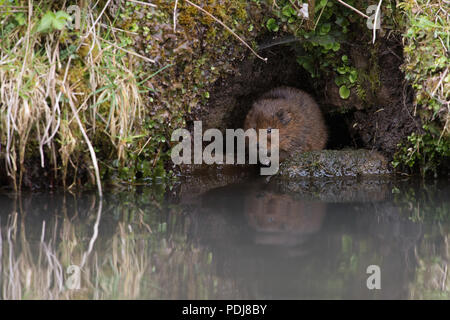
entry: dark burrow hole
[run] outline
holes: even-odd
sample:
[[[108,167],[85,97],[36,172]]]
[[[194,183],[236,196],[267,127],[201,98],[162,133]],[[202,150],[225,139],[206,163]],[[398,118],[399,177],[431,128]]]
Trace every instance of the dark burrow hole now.
[[[203,120],[203,130],[210,128],[219,128],[223,133],[227,129],[234,129],[243,128],[245,118],[254,101],[267,91],[280,86],[288,86],[300,89],[310,94],[319,105],[324,115],[329,135],[326,149],[361,148],[361,140],[351,128],[354,118],[354,112],[339,113],[335,111],[329,112],[330,108],[321,104],[322,100],[314,89],[314,79],[297,63],[295,50],[288,46],[277,46],[264,51],[264,55],[269,57],[267,64],[257,59],[247,59],[238,64],[238,71],[236,75],[219,79],[214,86],[208,106],[194,116],[195,120]],[[189,129],[193,129],[193,119],[187,122]]]
[[[361,143],[360,138],[351,132],[350,128],[352,124],[353,120],[353,113],[340,114],[336,113],[337,114],[326,114],[325,119],[328,130],[328,140],[327,144],[326,149],[337,150],[345,148],[357,148],[361,147]]]

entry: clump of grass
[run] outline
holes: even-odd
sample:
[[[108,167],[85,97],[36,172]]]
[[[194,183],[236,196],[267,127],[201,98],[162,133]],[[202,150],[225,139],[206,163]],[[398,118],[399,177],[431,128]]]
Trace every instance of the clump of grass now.
[[[69,166],[74,173],[85,169],[101,195],[100,171],[96,153],[101,151],[96,145],[100,133],[110,138],[108,142],[115,151],[115,159],[122,162],[129,152],[134,152],[130,146],[130,140],[141,139],[143,144],[145,135],[141,133],[143,114],[141,90],[135,76],[137,60],[143,58],[122,46],[124,38],[111,24],[105,29],[99,23],[103,10],[97,15],[90,6],[85,6],[86,14],[78,30],[70,30],[63,24],[59,30],[53,26],[41,28],[50,10],[45,15],[31,0],[24,4],[25,11],[19,13],[27,20],[26,26],[18,21],[17,13],[2,14],[3,23],[0,30],[2,41],[0,45],[0,140],[2,147],[0,156],[4,159],[7,173],[16,189],[20,188],[26,169],[25,158],[40,157],[40,167],[53,167],[55,176],[65,182]],[[90,164],[85,164],[86,157],[90,157]],[[133,144],[134,149],[142,146]],[[105,159],[113,157],[109,153]],[[107,40],[114,39],[114,43]]]
[[[442,123],[442,135],[450,135],[450,76],[449,72],[450,62],[448,55],[450,48],[450,18],[448,4],[443,0],[425,1],[403,1],[398,5],[404,11],[406,29],[404,34],[405,48],[405,62],[403,66],[407,78],[416,90],[416,104],[420,109],[415,110],[429,121],[437,120]]]
[[[420,116],[424,124],[424,133],[411,135],[401,147],[396,157],[394,164],[405,164],[410,167],[420,162],[420,167],[423,174],[431,167],[435,172],[440,163],[448,161],[450,154],[450,61],[448,54],[450,47],[450,15],[446,1],[438,0],[428,1],[420,0],[418,1],[401,1],[398,5],[404,15],[404,25],[405,31],[403,36],[405,61],[403,65],[405,76],[415,90],[415,109],[414,113]]]

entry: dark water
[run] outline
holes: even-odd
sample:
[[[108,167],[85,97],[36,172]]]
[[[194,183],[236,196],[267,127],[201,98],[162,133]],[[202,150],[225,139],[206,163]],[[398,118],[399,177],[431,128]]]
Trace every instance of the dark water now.
[[[1,226],[0,259],[1,299],[123,299],[345,299],[449,299],[450,285],[448,266],[450,254],[450,181],[437,181],[429,183],[384,179],[367,181],[334,181],[286,183],[277,181],[256,180],[212,189],[197,194],[198,186],[190,183],[175,187],[170,193],[162,193],[160,188],[145,187],[107,192],[102,201],[94,194],[35,193],[19,195],[0,193],[0,222]],[[368,266],[379,266],[381,288],[369,290],[366,280],[374,274],[367,272]]]

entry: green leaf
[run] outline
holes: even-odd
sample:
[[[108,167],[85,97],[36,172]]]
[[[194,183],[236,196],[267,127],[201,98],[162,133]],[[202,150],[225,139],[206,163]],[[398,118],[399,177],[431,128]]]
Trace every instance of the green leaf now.
[[[37,32],[45,32],[50,31],[53,27],[53,29],[62,30],[65,26],[67,22],[68,21],[72,20],[71,16],[69,15],[65,12],[61,10],[55,13],[48,11],[42,18],[38,27]]]
[[[67,21],[67,20],[71,21],[72,19],[72,17],[64,11],[61,10],[55,13],[55,18],[59,20],[62,20],[60,19]]]
[[[49,11],[42,17],[38,27],[37,32],[44,32],[50,29],[52,25],[55,15],[53,12]]]
[[[333,47],[333,43],[325,43],[321,45],[327,50],[327,51],[332,49]]]
[[[355,83],[357,79],[358,74],[356,70],[352,70],[349,75],[349,79],[351,83]]]
[[[55,15],[55,19],[53,21],[53,27],[58,30],[62,30],[65,26],[67,22],[67,21],[71,21],[72,19],[66,12],[62,11],[58,11]]]
[[[344,19],[343,17],[337,17],[335,21],[336,24],[340,26],[342,26]]]
[[[17,22],[20,26],[22,26],[26,23],[26,19],[24,14],[22,13],[17,13],[14,17]]]
[[[339,92],[341,98],[344,99],[348,99],[348,98],[350,95],[350,91],[347,87],[347,86],[344,85],[340,87]]]
[[[344,83],[345,85],[346,80],[344,76],[339,76],[335,77],[335,81],[334,79],[336,85],[339,86],[343,85]]]
[[[330,23],[326,23],[322,25],[320,29],[320,33],[321,35],[325,35],[328,34],[331,29],[331,25]]]
[[[316,5],[314,9],[315,13],[316,13],[320,10],[327,5],[328,0],[322,0],[317,4]]]
[[[339,67],[336,69],[338,73],[343,75],[344,74],[348,71],[347,70],[346,66],[342,66],[340,67]]]
[[[266,27],[267,27],[269,31],[276,32],[279,30],[279,27],[275,19],[274,18],[270,18],[266,23]]]
[[[282,14],[287,17],[290,17],[296,14],[296,11],[289,5],[287,5],[282,8]]]
[[[297,62],[314,77],[315,76],[315,72],[313,60],[311,57],[307,56],[301,56],[297,58]]]
[[[336,52],[340,49],[340,44],[339,42],[335,42],[333,45],[332,49],[335,53]]]
[[[66,21],[62,21],[57,19],[54,19],[52,23],[53,28],[54,28],[58,30],[62,30],[64,27],[66,23]]]

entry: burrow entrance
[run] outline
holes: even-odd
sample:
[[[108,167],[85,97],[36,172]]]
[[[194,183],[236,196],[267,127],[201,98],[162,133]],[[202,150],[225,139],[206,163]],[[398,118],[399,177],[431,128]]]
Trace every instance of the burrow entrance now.
[[[350,100],[342,100],[336,93],[338,89],[333,79],[312,79],[307,71],[296,62],[296,52],[293,46],[280,45],[271,47],[260,52],[269,59],[267,63],[251,57],[236,63],[237,74],[220,78],[214,85],[209,103],[200,111],[193,115],[188,124],[194,120],[203,120],[203,129],[216,128],[223,130],[242,128],[245,117],[253,102],[263,93],[278,86],[292,86],[310,93],[317,101],[325,116],[329,132],[329,140],[326,149],[361,148],[377,150],[392,159],[398,143],[403,142],[410,133],[420,128],[419,120],[412,116],[412,91],[405,83],[400,67],[402,63],[402,47],[399,39],[380,39],[381,44],[377,48],[377,62],[379,81],[377,92],[370,95],[367,102],[359,101],[357,95],[352,93]],[[356,67],[363,68],[370,58],[365,48],[356,45],[349,49],[349,56],[354,59]]]

